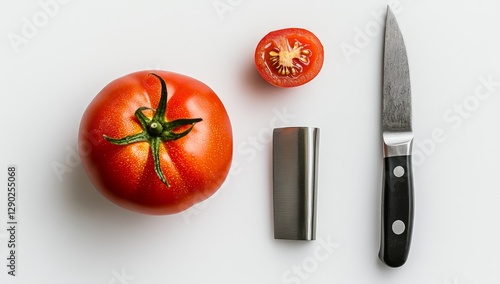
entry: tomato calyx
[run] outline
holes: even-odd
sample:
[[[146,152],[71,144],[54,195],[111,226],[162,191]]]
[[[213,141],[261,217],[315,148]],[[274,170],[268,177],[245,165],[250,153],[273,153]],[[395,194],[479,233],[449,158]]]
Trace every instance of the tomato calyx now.
[[[179,119],[171,121],[166,120],[167,97],[168,95],[165,81],[158,75],[154,73],[149,74],[159,78],[161,85],[161,95],[159,103],[156,110],[148,107],[140,107],[135,111],[135,115],[144,130],[139,133],[120,138],[112,138],[106,135],[103,137],[110,143],[121,146],[139,142],[148,142],[150,145],[153,158],[155,171],[161,181],[169,188],[169,184],[164,174],[161,169],[160,163],[159,150],[160,146],[164,141],[175,140],[179,139],[187,135],[193,128],[196,123],[202,121],[202,118],[186,119]],[[147,110],[154,111],[154,116],[151,118],[147,117],[143,112]],[[186,130],[179,132],[174,132],[177,128],[190,125]]]

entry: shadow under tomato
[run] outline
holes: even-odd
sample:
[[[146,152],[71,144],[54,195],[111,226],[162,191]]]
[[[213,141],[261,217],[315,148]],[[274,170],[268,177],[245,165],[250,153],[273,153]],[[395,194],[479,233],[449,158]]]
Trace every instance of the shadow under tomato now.
[[[285,93],[283,88],[280,88],[272,85],[268,82],[259,74],[253,61],[249,61],[242,70],[243,73],[241,77],[243,82],[244,88],[250,90],[251,93],[257,96],[267,97],[270,95],[276,95]]]
[[[65,179],[63,180],[66,196],[64,196],[68,210],[68,214],[73,214],[80,220],[95,222],[96,224],[101,223],[105,226],[112,223],[116,224],[123,221],[128,223],[141,222],[146,218],[151,216],[142,214],[128,210],[117,205],[112,202],[99,192],[97,188],[93,184],[87,174],[82,163],[70,172],[66,174]],[[75,140],[73,148],[78,149]]]
[[[114,204],[103,196],[94,186],[87,175],[82,164],[73,170],[72,172],[68,174],[68,179],[66,187],[68,192],[66,201],[71,208],[79,214],[89,215],[90,217],[94,217],[100,220],[103,216],[107,216],[104,218],[121,218],[125,215],[130,215],[129,211]]]
[[[147,251],[150,247],[150,242],[143,242],[144,232],[151,233],[151,243],[156,242],[164,237],[168,237],[171,228],[179,228],[184,224],[181,218],[171,218],[167,216],[153,216],[142,214],[125,209],[113,203],[104,197],[94,186],[88,177],[83,166],[80,165],[67,174],[67,178],[63,181],[65,190],[62,196],[64,215],[58,225],[64,227],[65,238],[69,240],[76,255],[86,253],[91,253],[97,256],[115,255],[122,258],[130,258],[135,257],[137,251]]]

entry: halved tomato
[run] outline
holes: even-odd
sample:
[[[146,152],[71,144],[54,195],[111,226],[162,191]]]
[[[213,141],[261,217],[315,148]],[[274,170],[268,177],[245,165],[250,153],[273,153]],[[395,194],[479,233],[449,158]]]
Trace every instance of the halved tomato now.
[[[255,63],[258,71],[264,79],[273,85],[280,87],[293,87],[302,85],[310,81],[317,76],[323,66],[324,56],[324,52],[323,47],[319,39],[311,32],[305,29],[299,28],[288,28],[270,32],[258,43],[255,53]]]

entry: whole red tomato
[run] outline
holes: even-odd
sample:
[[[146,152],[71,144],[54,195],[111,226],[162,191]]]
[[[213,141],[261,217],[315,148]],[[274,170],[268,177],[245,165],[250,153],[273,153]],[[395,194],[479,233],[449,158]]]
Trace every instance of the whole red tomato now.
[[[219,189],[227,176],[231,164],[233,149],[232,128],[226,109],[216,94],[205,84],[195,79],[175,73],[163,71],[143,71],[130,74],[112,81],[94,98],[84,113],[80,124],[79,141],[80,153],[86,172],[97,189],[112,202],[129,209],[143,213],[157,215],[178,213],[207,198]]]
[[[299,28],[287,28],[273,31],[264,36],[258,44],[255,51],[255,64],[258,71],[265,80],[275,86],[286,88],[300,86],[310,81],[317,76],[322,68],[324,59],[324,52],[323,47],[319,39],[311,32],[305,29]]]

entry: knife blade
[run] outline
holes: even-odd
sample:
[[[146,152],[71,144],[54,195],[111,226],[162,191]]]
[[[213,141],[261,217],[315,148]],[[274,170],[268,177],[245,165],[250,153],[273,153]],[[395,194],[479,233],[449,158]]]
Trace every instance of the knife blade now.
[[[403,37],[396,19],[390,7],[388,5],[386,20],[384,44],[384,49],[382,122],[383,154],[384,159],[383,168],[382,207],[381,218],[381,239],[379,255],[380,260],[390,267],[400,267],[406,262],[409,252],[413,227],[413,214],[414,208],[413,189],[412,152],[413,133],[412,126],[411,91],[409,69],[407,55]]]

